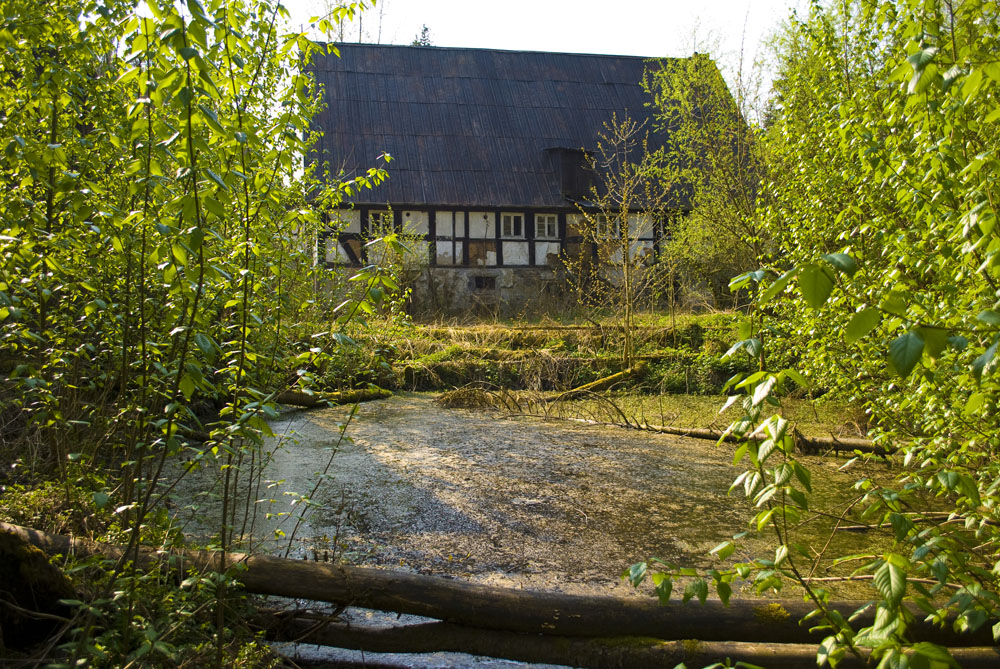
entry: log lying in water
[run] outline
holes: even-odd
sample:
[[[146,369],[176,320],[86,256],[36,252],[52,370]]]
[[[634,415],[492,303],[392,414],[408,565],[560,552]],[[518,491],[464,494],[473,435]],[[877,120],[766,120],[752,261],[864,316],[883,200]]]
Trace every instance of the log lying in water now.
[[[386,398],[392,395],[391,391],[376,387],[333,392],[317,392],[309,394],[300,391],[288,390],[278,394],[274,401],[281,404],[304,407],[317,407],[322,406],[352,404],[356,402],[363,402]]]
[[[391,396],[393,392],[377,387],[331,392],[317,392],[310,394],[301,391],[287,390],[282,392],[275,396],[274,401],[279,404],[304,408],[314,408],[350,404],[387,398]],[[205,442],[212,438],[208,432],[181,426],[179,430],[180,435],[192,441]]]
[[[838,451],[869,453],[887,455],[887,449],[880,445],[875,445],[871,440],[859,438],[819,437],[805,435],[795,429],[794,436],[795,442],[799,449],[805,451]],[[641,428],[652,431],[667,434],[719,441],[737,442],[745,439],[722,431],[706,428],[686,428],[645,424]],[[762,441],[768,438],[762,434],[750,438]]]
[[[813,622],[800,626],[799,622],[813,607],[799,600],[769,601],[732,600],[727,607],[715,599],[702,604],[671,603],[665,607],[652,598],[622,598],[525,591],[479,585],[441,577],[262,556],[228,554],[223,564],[220,554],[204,551],[184,551],[170,556],[177,566],[217,571],[235,567],[240,569],[237,576],[248,592],[418,615],[472,627],[545,635],[596,637],[641,636],[672,640],[697,638],[703,641],[736,641],[786,643],[817,643],[824,635],[808,631]],[[0,529],[15,532],[48,553],[102,554],[117,558],[121,549],[0,523]],[[953,646],[981,646],[994,644],[988,625],[973,633],[961,633],[918,621],[911,630],[915,639]],[[843,602],[832,605],[847,618],[861,603]],[[874,613],[870,610],[854,618],[856,626],[871,625]],[[148,563],[162,558],[148,551],[140,559]]]
[[[692,667],[706,666],[727,658],[733,663],[742,662],[779,669],[814,666],[816,661],[816,644],[780,644],[765,642],[708,642],[697,640],[678,640],[670,641],[638,636],[600,637],[571,637],[531,634],[469,627],[446,622],[433,622],[391,627],[378,627],[349,624],[330,617],[261,614],[253,621],[264,630],[267,638],[273,641],[291,641],[373,652],[412,653],[437,652],[459,652],[536,663],[548,663],[600,669],[627,667],[638,669],[668,667],[683,663]],[[965,669],[995,667],[1000,660],[1000,650],[991,647],[951,648],[953,655]],[[863,667],[853,656],[847,656],[838,667]]]
[[[664,426],[645,423],[617,422],[598,421],[580,418],[559,417],[563,420],[588,424],[630,428],[672,435],[717,441],[736,442],[747,439],[762,441],[768,437],[762,435],[742,438],[732,434],[709,428],[690,428],[671,426]],[[807,436],[796,430],[794,436],[798,449],[805,451],[837,451],[871,453],[886,456],[887,449],[875,444],[870,440],[857,438],[819,437]],[[551,418],[544,414],[528,414],[541,418]],[[888,452],[894,452],[890,448]]]

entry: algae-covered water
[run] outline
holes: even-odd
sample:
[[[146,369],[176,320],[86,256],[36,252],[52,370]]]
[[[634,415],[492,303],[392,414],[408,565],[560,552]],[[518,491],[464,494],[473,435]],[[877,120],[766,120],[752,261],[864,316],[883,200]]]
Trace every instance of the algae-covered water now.
[[[270,540],[265,549],[309,558],[340,558],[360,565],[407,569],[422,573],[450,575],[479,583],[592,594],[631,594],[633,589],[621,581],[620,573],[632,563],[654,557],[689,566],[707,567],[722,564],[706,553],[720,542],[745,529],[753,511],[740,490],[728,497],[727,490],[740,470],[732,466],[732,448],[707,441],[592,425],[504,416],[493,412],[439,408],[428,395],[403,395],[363,405],[349,421],[349,409],[337,408],[293,414],[271,424],[279,438],[266,445],[274,454],[262,480],[254,484],[251,513],[256,540]],[[847,499],[852,476],[837,471],[844,461],[810,459],[814,488],[833,508]],[[729,562],[766,553],[765,539],[744,541]],[[838,532],[837,551],[863,550],[868,537]],[[181,506],[207,485],[207,478],[189,477],[176,502]],[[290,538],[305,495],[326,468],[321,487],[307,504],[306,520]],[[801,531],[820,548],[828,521],[806,523]],[[240,512],[235,528],[248,534]]]

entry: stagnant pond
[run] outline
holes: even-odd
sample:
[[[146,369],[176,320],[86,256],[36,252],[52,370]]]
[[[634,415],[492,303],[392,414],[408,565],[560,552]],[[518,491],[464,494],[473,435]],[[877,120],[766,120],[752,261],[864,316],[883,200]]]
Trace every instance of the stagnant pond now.
[[[402,395],[360,406],[341,439],[341,426],[348,421],[349,410],[337,408],[291,414],[271,424],[278,438],[267,445],[274,455],[249,497],[257,548],[300,556],[336,556],[361,565],[408,569],[429,574],[445,574],[487,584],[594,594],[632,594],[619,575],[630,564],[653,556],[691,566],[717,566],[706,552],[745,527],[753,512],[740,490],[727,497],[728,488],[740,470],[731,465],[733,448],[706,441],[577,423],[504,416],[493,412],[439,408],[428,395]],[[844,461],[810,458],[814,488],[822,499],[844,498],[854,476],[837,471]],[[192,474],[175,497],[178,510],[194,500],[203,512],[209,507],[206,476]],[[862,550],[868,537],[838,532],[837,551]],[[324,480],[307,507],[306,521],[291,536],[303,504],[298,495],[311,493],[318,475]],[[731,560],[747,558],[764,550],[763,541],[745,542]],[[818,537],[829,524],[818,520],[804,530]],[[235,519],[236,530],[250,533],[241,508]]]

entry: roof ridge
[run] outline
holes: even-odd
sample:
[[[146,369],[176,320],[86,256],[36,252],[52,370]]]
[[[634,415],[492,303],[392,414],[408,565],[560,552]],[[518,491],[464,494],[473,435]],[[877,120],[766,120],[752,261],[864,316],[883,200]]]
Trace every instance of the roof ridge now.
[[[560,55],[578,57],[650,60],[685,60],[693,56],[642,56],[623,54],[613,54],[582,52],[548,51],[533,49],[528,50],[518,49],[505,49],[489,47],[456,47],[431,45],[433,46],[417,46],[406,44],[387,44],[356,42],[316,42],[322,44],[331,44],[338,49],[350,48],[409,49],[425,51],[433,50],[448,51],[471,51],[480,53],[487,52],[518,54],[531,54]]]

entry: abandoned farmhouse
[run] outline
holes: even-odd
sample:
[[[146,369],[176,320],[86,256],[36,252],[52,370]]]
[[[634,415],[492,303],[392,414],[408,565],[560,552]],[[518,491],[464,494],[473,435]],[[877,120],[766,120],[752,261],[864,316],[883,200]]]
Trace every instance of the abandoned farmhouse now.
[[[365,173],[384,152],[392,155],[387,182],[356,194],[339,214],[341,220],[319,244],[326,263],[358,265],[367,261],[365,241],[391,229],[404,232],[424,279],[414,283],[414,299],[439,311],[459,311],[476,304],[515,310],[528,307],[541,296],[563,292],[560,254],[590,253],[580,231],[594,180],[587,156],[594,151],[606,124],[626,116],[647,126],[651,149],[664,143],[655,133],[642,80],[650,61],[636,57],[430,47],[339,44],[340,56],[318,56],[310,66],[323,91],[325,107],[316,120],[323,134],[314,155],[333,176],[353,177]],[[639,253],[654,253],[660,233],[658,222],[641,225],[634,215],[630,219]]]

